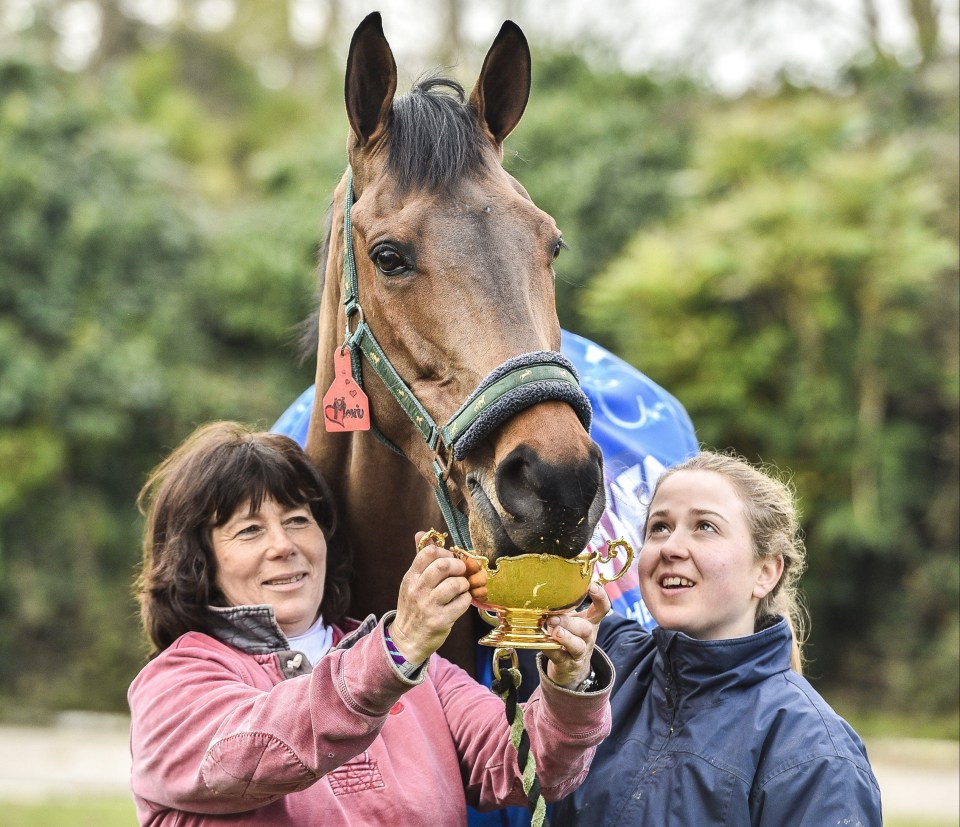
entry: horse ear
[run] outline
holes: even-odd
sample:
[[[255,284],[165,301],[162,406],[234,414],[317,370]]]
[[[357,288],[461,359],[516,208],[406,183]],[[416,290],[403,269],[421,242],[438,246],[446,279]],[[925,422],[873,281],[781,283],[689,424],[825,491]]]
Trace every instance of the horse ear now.
[[[350,125],[360,147],[364,146],[379,129],[385,127],[397,87],[397,71],[393,54],[383,32],[381,16],[378,12],[373,12],[366,17],[355,30],[349,49],[345,79],[345,102]]]
[[[478,79],[470,97],[470,102],[487,126],[497,145],[501,145],[520,121],[529,97],[531,82],[531,56],[525,36],[516,24],[509,20],[504,23],[486,56]]]

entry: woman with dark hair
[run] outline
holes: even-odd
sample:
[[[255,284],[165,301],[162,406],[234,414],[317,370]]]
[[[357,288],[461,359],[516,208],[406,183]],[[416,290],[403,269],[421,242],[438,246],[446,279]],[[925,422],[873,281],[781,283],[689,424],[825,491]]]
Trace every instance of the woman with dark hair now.
[[[349,603],[350,560],[346,547],[335,535],[335,514],[328,486],[301,449],[287,438],[269,433],[250,434],[240,425],[217,423],[196,431],[154,471],[138,497],[138,506],[149,515],[144,541],[145,562],[139,588],[143,623],[157,654],[189,631],[210,633],[220,626],[220,614],[211,608],[230,606],[216,579],[217,567],[213,531],[222,527],[242,503],[249,501],[250,512],[257,512],[265,499],[273,499],[284,508],[308,507],[314,522],[327,539],[325,569],[318,585],[323,594],[320,615],[339,622]]]
[[[227,422],[200,427],[153,472],[137,500],[147,516],[139,590],[142,620],[155,651],[130,688],[132,785],[141,824],[325,824],[467,824],[466,804],[484,810],[527,801],[501,699],[435,653],[456,619],[468,609],[478,573],[446,550],[430,544],[418,552],[400,587],[397,611],[359,623],[344,616],[349,598],[349,557],[335,529],[335,511],[327,485],[294,440]],[[523,709],[543,796],[549,800],[568,794],[585,776],[597,744],[609,729],[609,690],[614,674],[608,659],[594,645],[597,625],[610,606],[602,589],[594,589],[591,607],[564,616],[550,631],[562,647],[539,658],[541,686]]]

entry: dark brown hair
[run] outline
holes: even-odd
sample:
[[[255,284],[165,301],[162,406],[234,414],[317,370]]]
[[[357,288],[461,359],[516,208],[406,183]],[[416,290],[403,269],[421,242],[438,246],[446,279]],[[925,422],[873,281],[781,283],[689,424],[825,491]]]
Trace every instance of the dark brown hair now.
[[[239,506],[249,501],[254,510],[269,497],[286,507],[308,506],[328,542],[325,585],[320,611],[328,624],[342,621],[349,602],[350,559],[346,545],[337,537],[335,510],[330,489],[299,445],[289,437],[265,432],[255,432],[236,422],[216,422],[201,426],[152,471],[136,502],[147,519],[143,540],[143,564],[137,587],[143,625],[157,653],[171,645],[178,637],[189,631],[210,632],[210,606],[228,605],[216,582],[217,568],[211,540],[211,529],[227,522]]]

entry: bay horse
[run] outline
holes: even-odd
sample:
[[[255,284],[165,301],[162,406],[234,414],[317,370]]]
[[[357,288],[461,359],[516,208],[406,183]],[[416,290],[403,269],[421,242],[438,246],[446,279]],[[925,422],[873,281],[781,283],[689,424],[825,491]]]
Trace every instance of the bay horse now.
[[[589,435],[590,408],[571,364],[559,353],[561,332],[555,306],[553,261],[565,246],[555,222],[502,166],[503,142],[521,119],[530,92],[531,58],[525,36],[513,22],[505,22],[487,54],[470,97],[456,81],[433,77],[397,97],[397,68],[377,12],[361,21],[350,44],[345,76],[348,167],[333,195],[330,225],[321,255],[315,403],[305,448],[335,491],[343,530],[352,546],[356,573],[352,612],[357,617],[394,609],[401,579],[415,553],[414,531],[448,526],[455,542],[489,558],[539,551],[572,558],[584,549],[605,507],[601,452]],[[461,620],[441,652],[473,673],[475,630]],[[350,383],[354,382],[332,405],[323,393],[336,381]],[[370,430],[327,431],[342,428],[349,416]],[[368,407],[357,404],[356,393],[368,395]]]

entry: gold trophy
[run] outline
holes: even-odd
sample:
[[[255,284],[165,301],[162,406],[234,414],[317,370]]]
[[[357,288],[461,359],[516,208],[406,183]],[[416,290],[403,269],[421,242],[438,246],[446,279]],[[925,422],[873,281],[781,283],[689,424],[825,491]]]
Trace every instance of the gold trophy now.
[[[479,641],[483,646],[545,650],[561,648],[542,628],[549,616],[563,613],[579,605],[587,594],[597,562],[606,563],[618,556],[620,549],[626,552],[626,562],[617,574],[609,579],[599,573],[595,580],[601,585],[618,580],[631,566],[635,551],[623,538],[608,542],[606,551],[585,551],[571,559],[544,553],[532,553],[500,558],[492,565],[485,557],[455,546],[449,549],[455,556],[476,562],[487,575],[486,598],[482,600],[475,598],[473,604],[480,610],[481,616],[496,628]],[[431,529],[419,541],[418,550],[430,544],[445,547],[447,535]]]

